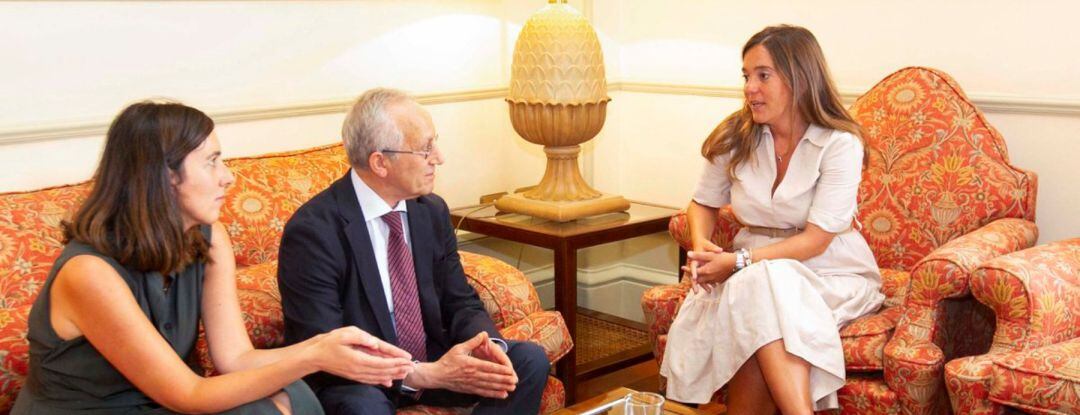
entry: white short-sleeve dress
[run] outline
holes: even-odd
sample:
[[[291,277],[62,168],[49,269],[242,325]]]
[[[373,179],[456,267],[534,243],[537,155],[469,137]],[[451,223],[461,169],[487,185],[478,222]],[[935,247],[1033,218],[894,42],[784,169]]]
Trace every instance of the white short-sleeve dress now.
[[[667,396],[681,402],[706,403],[761,346],[782,338],[787,351],[811,363],[810,387],[816,410],[838,408],[836,392],[844,383],[845,373],[839,328],[857,317],[876,311],[883,302],[880,274],[872,253],[861,234],[851,229],[856,212],[856,197],[861,176],[863,147],[856,135],[811,124],[797,146],[783,180],[772,194],[771,190],[777,173],[771,132],[765,126],[752,156],[735,169],[736,181],[727,179],[728,154],[707,163],[693,199],[704,206],[721,207],[730,203],[737,218],[745,225],[783,229],[804,228],[808,222],[837,234],[823,254],[805,261],[764,259],[740,271],[711,291],[693,290],[686,297],[669,331],[667,349],[660,371],[668,380]],[[769,245],[784,239],[751,233],[745,227],[733,238],[734,248],[751,248]]]

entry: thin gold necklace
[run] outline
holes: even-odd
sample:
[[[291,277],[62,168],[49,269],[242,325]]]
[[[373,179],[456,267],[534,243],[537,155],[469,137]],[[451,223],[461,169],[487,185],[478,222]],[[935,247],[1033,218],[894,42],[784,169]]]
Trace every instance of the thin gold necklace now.
[[[778,153],[776,154],[776,158],[777,162],[782,162],[783,158],[785,157],[789,157],[793,152],[796,146],[792,145],[788,150],[783,153],[784,154]]]

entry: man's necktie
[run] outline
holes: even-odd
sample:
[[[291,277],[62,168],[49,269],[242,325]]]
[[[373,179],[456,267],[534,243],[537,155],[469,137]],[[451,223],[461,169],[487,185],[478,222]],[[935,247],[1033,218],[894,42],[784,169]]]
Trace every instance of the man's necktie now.
[[[426,335],[424,330],[413,259],[411,251],[405,241],[400,211],[392,211],[380,217],[390,229],[387,247],[387,258],[392,300],[394,307],[394,317],[399,347],[411,354],[414,360],[426,361]]]

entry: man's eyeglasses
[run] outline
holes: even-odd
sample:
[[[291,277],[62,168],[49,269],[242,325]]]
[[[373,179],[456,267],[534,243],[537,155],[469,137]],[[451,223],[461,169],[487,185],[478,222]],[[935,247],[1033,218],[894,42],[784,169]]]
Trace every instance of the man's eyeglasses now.
[[[379,151],[383,153],[404,154],[412,154],[421,156],[425,159],[429,159],[434,151],[432,150],[421,151],[407,150],[396,150],[384,149]]]
[[[427,146],[424,150],[403,150],[383,149],[379,151],[383,153],[400,154],[410,154],[422,156],[426,160],[430,160],[432,156],[436,151],[436,147],[432,144]]]

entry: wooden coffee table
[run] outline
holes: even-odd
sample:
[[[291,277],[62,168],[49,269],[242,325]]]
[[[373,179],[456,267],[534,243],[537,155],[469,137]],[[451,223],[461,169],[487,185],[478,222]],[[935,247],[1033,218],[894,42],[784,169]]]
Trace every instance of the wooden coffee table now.
[[[574,415],[581,414],[589,410],[619,399],[634,391],[625,387],[621,387],[598,396],[586,400],[555,412],[553,415]],[[663,408],[665,414],[688,415],[707,415],[710,413],[702,411],[677,403],[665,401]],[[616,405],[608,411],[600,413],[608,415],[623,415],[623,405]]]

